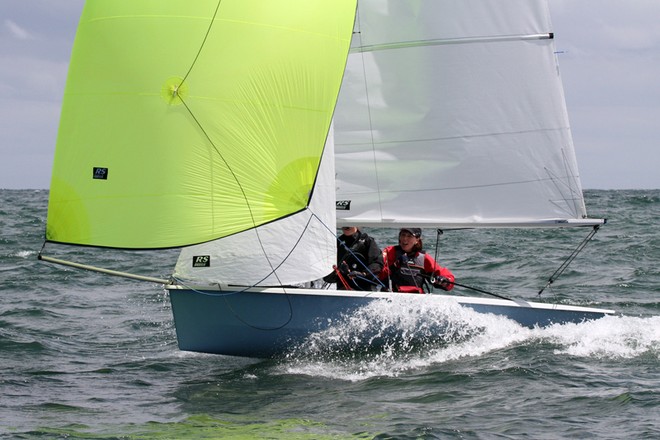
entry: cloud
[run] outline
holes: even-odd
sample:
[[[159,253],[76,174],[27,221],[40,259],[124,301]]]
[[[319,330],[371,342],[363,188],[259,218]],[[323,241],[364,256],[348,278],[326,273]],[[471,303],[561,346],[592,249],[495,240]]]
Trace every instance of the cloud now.
[[[617,0],[580,1],[570,0],[553,0],[550,5],[553,21],[558,39],[569,46],[569,50],[578,50],[581,56],[592,54],[604,54],[629,53],[657,50],[660,40],[660,29],[657,25],[657,19],[660,15],[660,3],[656,0],[639,0],[624,2]]]
[[[29,32],[14,22],[8,19],[4,19],[4,25],[5,29],[9,31],[10,35],[19,40],[30,40],[34,38]]]
[[[69,58],[77,23],[83,4],[83,0],[54,1],[50,0],[0,0],[0,134],[0,188],[47,188],[50,180],[50,173],[62,98],[67,72]]]
[[[567,103],[584,188],[660,188],[660,175],[656,169],[660,159],[658,144],[660,137],[660,88],[657,84],[660,73],[660,28],[656,23],[660,13],[660,0],[550,0],[549,5]],[[0,139],[0,187],[35,188],[47,187],[69,57],[84,0],[0,0],[0,126],[3,134]],[[20,171],[27,163],[31,163],[29,171]]]
[[[584,188],[660,188],[660,182],[656,168],[660,160],[660,151],[657,147],[660,136],[660,88],[656,85],[660,74],[660,30],[656,23],[660,13],[660,2],[643,0],[624,2],[609,0],[587,1],[555,0],[550,3],[557,45],[560,51],[559,60],[566,96],[567,105]]]

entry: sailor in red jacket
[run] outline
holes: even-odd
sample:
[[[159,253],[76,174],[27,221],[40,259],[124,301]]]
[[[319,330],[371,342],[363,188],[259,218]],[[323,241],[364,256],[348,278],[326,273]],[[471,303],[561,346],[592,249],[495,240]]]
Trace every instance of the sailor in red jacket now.
[[[399,233],[399,245],[386,247],[383,251],[384,267],[380,274],[380,279],[390,286],[391,291],[414,293],[424,293],[424,288],[429,282],[435,286],[447,291],[453,289],[454,275],[446,268],[442,267],[429,255],[422,251],[421,228],[402,228]]]

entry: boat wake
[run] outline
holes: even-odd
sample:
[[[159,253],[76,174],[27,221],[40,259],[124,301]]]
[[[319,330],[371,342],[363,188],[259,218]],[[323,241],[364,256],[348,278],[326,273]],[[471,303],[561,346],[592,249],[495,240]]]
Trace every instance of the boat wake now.
[[[608,316],[598,320],[577,324],[554,325],[542,330],[534,329],[531,333],[540,339],[557,345],[555,354],[564,354],[579,357],[593,357],[605,359],[628,359],[649,356],[655,359],[660,359],[660,316],[642,317],[620,316]]]
[[[548,347],[554,355],[616,359],[625,359],[642,356],[650,356],[655,359],[660,358],[660,317],[641,318],[637,317],[609,316],[598,320],[575,324],[552,325],[545,328],[526,328],[504,317],[478,313],[454,303],[447,303],[439,307],[437,303],[414,301],[405,297],[386,301],[376,301],[336,323],[326,330],[312,334],[305,342],[293,348],[280,365],[286,374],[302,374],[357,381],[379,376],[396,377],[407,372],[471,357],[478,357],[509,348],[531,345]]]
[[[295,347],[287,354],[285,367],[288,373],[316,374],[351,380],[360,380],[376,376],[396,376],[408,370],[424,367],[436,363],[468,356],[477,356],[486,352],[507,346],[525,338],[522,334],[525,330],[514,322],[499,316],[479,314],[454,302],[444,302],[440,305],[431,301],[420,301],[416,298],[402,296],[386,301],[375,301],[337,322],[325,330],[310,335],[305,342]]]

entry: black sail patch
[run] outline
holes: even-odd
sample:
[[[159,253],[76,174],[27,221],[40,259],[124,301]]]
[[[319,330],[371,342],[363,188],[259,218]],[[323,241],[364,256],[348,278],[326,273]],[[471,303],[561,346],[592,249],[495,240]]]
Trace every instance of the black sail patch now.
[[[93,179],[106,180],[108,179],[108,168],[100,167],[94,167],[93,170]]]
[[[193,256],[192,262],[192,266],[195,267],[210,267],[210,255],[202,255],[200,256]]]

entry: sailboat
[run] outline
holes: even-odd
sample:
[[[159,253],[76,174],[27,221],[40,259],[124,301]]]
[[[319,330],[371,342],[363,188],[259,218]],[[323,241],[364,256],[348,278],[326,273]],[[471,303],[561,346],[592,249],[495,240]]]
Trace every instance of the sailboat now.
[[[180,350],[257,357],[280,355],[370,304],[404,298],[434,307],[450,303],[482,313],[501,315],[528,327],[582,321],[612,314],[611,310],[498,298],[321,289],[314,282],[331,272],[336,259],[336,226],[440,228],[600,227],[605,220],[587,218],[545,1],[516,0],[504,4],[481,0],[432,1],[322,0],[220,0],[137,2],[133,0],[87,1],[76,35],[62,109],[48,207],[46,243],[136,250],[182,248],[171,277],[166,279],[121,272],[39,254],[41,260],[164,284],[169,293]]]

